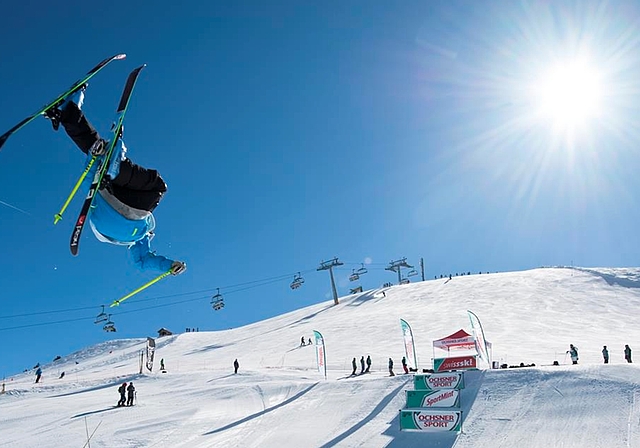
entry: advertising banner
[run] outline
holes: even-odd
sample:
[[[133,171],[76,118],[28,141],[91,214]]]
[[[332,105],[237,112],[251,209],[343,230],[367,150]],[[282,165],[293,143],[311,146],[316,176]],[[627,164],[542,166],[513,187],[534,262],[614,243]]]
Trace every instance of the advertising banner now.
[[[441,431],[453,431],[460,432],[462,424],[462,411],[442,411],[433,409],[425,410],[405,409],[400,411],[400,424],[401,430]]]
[[[454,357],[442,358],[438,358],[434,359],[434,372],[444,372],[454,370],[477,369],[477,361],[475,355],[471,355],[467,356]]]
[[[409,324],[404,320],[400,319],[405,349],[406,357],[408,368],[413,369],[417,369],[417,360],[415,350],[415,345],[411,328]]]
[[[313,330],[314,335],[315,339],[315,343],[317,362],[317,367],[319,372],[324,374],[325,379],[327,378],[326,361],[326,356],[324,339],[320,332]]]
[[[459,390],[453,389],[444,389],[442,390],[434,390],[430,391],[424,390],[406,390],[406,408],[460,408],[460,397]]]
[[[444,389],[464,389],[464,372],[452,372],[448,373],[438,373],[423,375],[414,375],[414,389],[419,390],[428,391]]]

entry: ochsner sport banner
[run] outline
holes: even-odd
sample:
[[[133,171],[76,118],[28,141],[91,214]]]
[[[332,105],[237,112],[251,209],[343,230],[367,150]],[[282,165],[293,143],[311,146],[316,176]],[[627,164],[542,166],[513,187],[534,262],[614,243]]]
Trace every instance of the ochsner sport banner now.
[[[147,341],[146,354],[146,366],[149,371],[152,371],[155,348],[155,341],[152,337],[148,337]]]
[[[401,319],[400,320],[402,330],[405,349],[407,363],[409,368],[417,369],[417,360],[415,350],[415,346],[412,331],[410,326],[405,320]]]
[[[472,311],[468,310],[468,314],[470,321],[472,329],[473,334],[476,341],[477,350],[478,354],[485,362],[490,363],[487,345],[482,326],[479,319]]]
[[[318,371],[324,374],[325,379],[327,378],[326,361],[326,355],[324,339],[320,332],[313,330],[315,341],[316,352]]]

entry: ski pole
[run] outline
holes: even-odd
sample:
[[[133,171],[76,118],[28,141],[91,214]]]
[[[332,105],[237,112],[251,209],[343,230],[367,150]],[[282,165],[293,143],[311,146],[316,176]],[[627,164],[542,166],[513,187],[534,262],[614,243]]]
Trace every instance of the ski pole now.
[[[115,300],[110,306],[111,307],[119,306],[121,302],[127,299],[149,287],[159,281],[168,276],[172,273],[171,269],[151,280],[140,287],[119,299]]]
[[[62,215],[70,203],[95,162],[98,156],[93,156],[90,160],[85,169],[76,183],[70,194],[63,205],[59,212],[55,214],[54,219],[54,225],[58,223],[62,219]]]

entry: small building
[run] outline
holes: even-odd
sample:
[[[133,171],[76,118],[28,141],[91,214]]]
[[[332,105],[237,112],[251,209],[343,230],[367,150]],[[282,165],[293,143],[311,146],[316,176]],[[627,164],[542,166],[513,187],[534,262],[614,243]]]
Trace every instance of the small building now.
[[[158,337],[168,336],[173,334],[171,331],[163,327],[164,328],[159,329],[158,332]]]

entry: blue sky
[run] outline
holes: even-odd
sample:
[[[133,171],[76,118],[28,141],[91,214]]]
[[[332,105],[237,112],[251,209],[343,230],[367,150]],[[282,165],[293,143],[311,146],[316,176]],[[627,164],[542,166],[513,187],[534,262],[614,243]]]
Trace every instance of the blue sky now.
[[[135,5],[118,1],[94,5],[77,2],[13,6],[0,33],[2,55],[0,128],[8,128],[52,98],[105,56],[124,51],[128,59],[114,62],[90,82],[84,110],[101,133],[108,129],[126,76],[134,67],[146,62],[126,119],[125,138],[132,161],[160,170],[170,189],[156,212],[157,229],[154,247],[159,253],[188,262],[187,274],[161,282],[113,312],[118,334],[107,334],[91,321],[100,308],[152,278],[134,268],[124,248],[97,243],[89,230],[83,235],[79,257],[69,255],[68,239],[81,199],[74,200],[61,223],[53,226],[53,217],[83,169],[83,157],[63,132],[54,133],[46,120],[38,119],[9,139],[0,153],[0,226],[5,267],[1,275],[0,341],[4,347],[0,372],[8,374],[107,338],[153,335],[158,328],[211,330],[235,327],[329,298],[329,274],[315,271],[321,261],[337,257],[346,264],[336,272],[339,294],[347,294],[351,270],[367,263],[370,272],[360,282],[366,290],[397,278],[383,267],[402,256],[415,266],[424,257],[426,278],[448,273],[516,270],[544,265],[637,266],[639,235],[637,77],[640,59],[637,19],[640,9],[634,2],[563,2],[561,6],[550,2],[399,2],[142,2]],[[559,90],[542,82],[553,67],[570,65],[577,60],[587,64]],[[587,74],[598,81],[572,97],[573,109],[552,102],[580,84]],[[215,313],[208,304],[217,287],[225,297],[226,309]],[[288,285],[298,271],[307,282],[294,292]],[[597,107],[580,102],[598,90]]]

